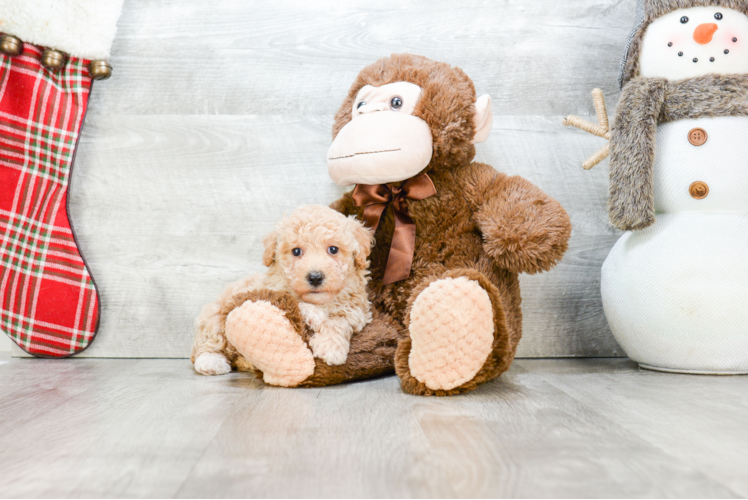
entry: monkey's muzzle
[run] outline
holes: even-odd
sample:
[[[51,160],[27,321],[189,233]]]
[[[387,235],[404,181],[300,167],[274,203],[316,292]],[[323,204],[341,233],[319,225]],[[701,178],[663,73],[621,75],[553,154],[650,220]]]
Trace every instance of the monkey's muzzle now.
[[[329,175],[338,186],[347,186],[357,184],[382,184],[402,181],[415,176],[428,166],[433,152],[431,130],[425,121],[416,116],[390,111],[384,111],[358,116],[341,129],[328,151],[328,165]]]

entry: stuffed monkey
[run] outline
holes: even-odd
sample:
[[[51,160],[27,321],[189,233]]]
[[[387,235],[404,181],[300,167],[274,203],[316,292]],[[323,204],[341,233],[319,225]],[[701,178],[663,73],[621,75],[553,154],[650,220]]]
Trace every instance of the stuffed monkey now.
[[[320,386],[396,372],[406,393],[422,395],[449,395],[469,391],[509,369],[523,330],[518,273],[537,273],[552,268],[566,251],[571,229],[569,217],[560,204],[524,178],[502,174],[485,164],[474,162],[475,144],[487,140],[492,126],[491,99],[486,95],[477,99],[472,80],[460,69],[416,55],[401,54],[379,60],[361,71],[336,114],[328,163],[330,176],[339,186],[357,186],[331,206],[347,215],[355,215],[375,230],[376,245],[371,255],[370,297],[375,310],[374,321],[352,340],[348,363],[334,368],[317,359],[314,368],[283,381],[282,374],[289,371],[288,360],[298,359],[298,352],[275,352],[273,360],[253,360],[252,338],[269,325],[266,306],[260,320],[257,301],[247,300],[230,313],[226,323],[226,336],[241,356],[252,365],[274,366],[272,376],[262,375],[284,386]],[[293,322],[298,305],[286,297],[272,301],[277,310],[271,322]]]

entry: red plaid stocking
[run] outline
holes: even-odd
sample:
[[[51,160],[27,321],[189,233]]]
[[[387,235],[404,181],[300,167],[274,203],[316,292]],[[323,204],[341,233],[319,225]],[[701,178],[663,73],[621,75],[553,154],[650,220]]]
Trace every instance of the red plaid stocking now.
[[[99,304],[96,288],[79,251],[67,214],[67,195],[71,169],[87,105],[91,83],[86,60],[71,57],[63,69],[53,73],[40,63],[42,49],[25,43],[23,54],[13,57],[0,53],[0,326],[27,353],[44,357],[65,357],[84,350],[93,339],[98,326]]]

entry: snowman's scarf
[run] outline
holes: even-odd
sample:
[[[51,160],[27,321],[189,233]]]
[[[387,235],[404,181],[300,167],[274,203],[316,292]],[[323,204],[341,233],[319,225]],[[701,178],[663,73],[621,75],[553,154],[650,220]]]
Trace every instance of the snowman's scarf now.
[[[657,125],[678,120],[709,117],[748,116],[748,75],[708,75],[701,77],[671,82],[661,78],[637,78],[629,82],[623,89],[611,130],[609,218],[612,224],[621,230],[637,230],[650,226],[655,220],[653,171]]]

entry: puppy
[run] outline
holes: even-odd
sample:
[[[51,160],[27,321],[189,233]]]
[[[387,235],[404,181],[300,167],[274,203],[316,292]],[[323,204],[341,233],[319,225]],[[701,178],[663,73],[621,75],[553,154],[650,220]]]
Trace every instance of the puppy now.
[[[349,218],[327,207],[316,205],[299,207],[277,224],[273,232],[264,239],[263,264],[269,268],[267,273],[253,275],[229,285],[215,301],[205,306],[196,321],[196,333],[191,358],[196,371],[205,375],[218,375],[230,372],[232,368],[243,371],[251,370],[252,366],[230,345],[224,334],[225,314],[222,310],[235,294],[245,291],[263,289],[288,292],[300,301],[300,310],[313,335],[309,341],[314,357],[322,359],[330,365],[342,365],[347,360],[351,335],[360,331],[372,318],[366,287],[368,280],[368,258],[373,242],[373,234],[353,217]]]

